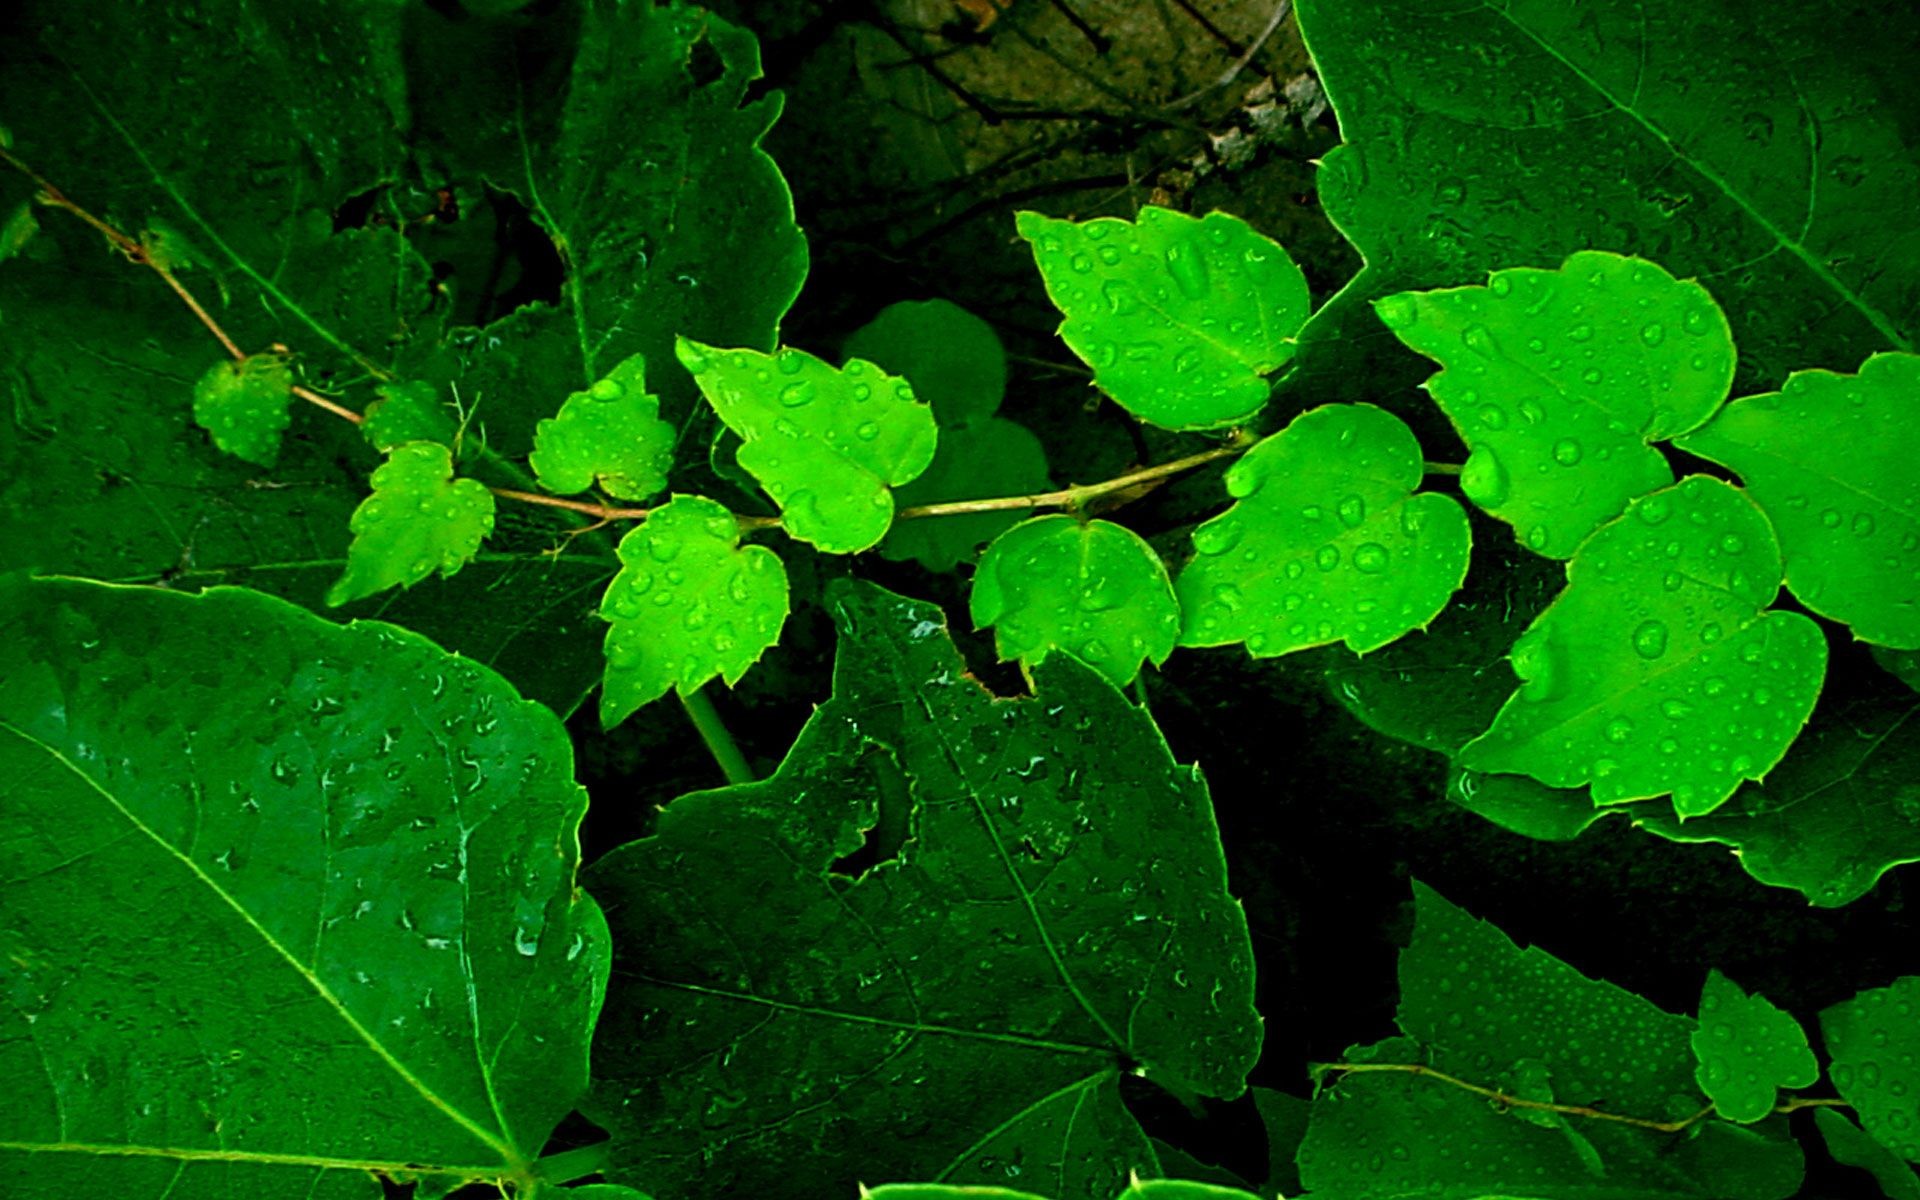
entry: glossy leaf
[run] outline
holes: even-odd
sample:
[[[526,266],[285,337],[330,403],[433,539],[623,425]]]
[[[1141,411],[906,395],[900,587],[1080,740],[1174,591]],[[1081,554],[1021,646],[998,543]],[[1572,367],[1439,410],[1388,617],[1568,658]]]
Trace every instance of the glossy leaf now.
[[[1053,658],[1037,667],[1034,699],[996,699],[975,682],[943,630],[940,609],[858,584],[829,593],[842,638],[832,699],[818,709],[771,780],[678,798],[660,812],[656,833],[599,859],[587,879],[612,916],[620,958],[595,1045],[596,1083],[588,1115],[614,1135],[613,1178],[681,1198],[854,1195],[856,1183],[1003,1184],[1030,1177],[1058,1195],[1118,1193],[1134,1167],[1151,1174],[1147,1140],[1119,1103],[1117,1074],[1131,1067],[1206,1095],[1237,1095],[1259,1049],[1245,917],[1230,895],[1210,803],[1194,769],[1176,764],[1146,714],[1083,666]]]
[[[285,355],[263,354],[236,361],[222,362],[209,369],[195,385],[193,400],[194,421],[209,433],[218,449],[261,466],[272,466],[278,456],[282,434],[290,423],[292,371]]]
[[[658,508],[620,541],[621,571],[608,588],[599,613],[611,624],[605,643],[607,665],[600,707],[601,723],[609,728],[673,688],[687,696],[718,675],[731,687],[778,639],[789,610],[787,573],[778,556],[765,546],[739,546],[740,528],[735,516],[715,501],[683,495]]]
[[[1486,285],[1388,296],[1376,303],[1380,319],[1406,344],[1443,366],[1425,385],[1471,451],[1459,478],[1466,498],[1512,527],[1528,547],[1549,557],[1567,558],[1596,527],[1620,513],[1629,500],[1673,483],[1665,456],[1648,444],[1686,432],[1705,422],[1726,398],[1736,354],[1725,318],[1703,286],[1678,280],[1650,262],[1585,250],[1570,256],[1558,270],[1515,268],[1494,272]]]
[[[1051,489],[1045,450],[1038,439],[1024,427],[1005,419],[990,417],[973,424],[941,429],[934,460],[923,474],[894,490],[895,502],[901,509],[949,502],[1036,494]],[[881,545],[882,556],[895,560],[914,560],[930,570],[946,571],[974,559],[980,548],[1020,522],[1020,511],[1005,510],[896,521]]]
[[[1735,487],[1697,475],[1669,489],[1642,498],[1586,541],[1568,566],[1568,587],[1515,644],[1510,658],[1522,683],[1485,734],[1462,749],[1456,761],[1470,770],[1526,774],[1555,788],[1590,785],[1595,804],[1611,804],[1671,794],[1682,818],[1711,813],[1745,780],[1761,778],[1780,760],[1811,712],[1825,673],[1826,645],[1819,627],[1803,614],[1768,609],[1780,588],[1781,564],[1772,530],[1759,510]]]
[[[1778,1088],[1806,1088],[1818,1081],[1819,1069],[1800,1022],[1757,993],[1748,994],[1716,969],[1709,973],[1700,1004],[1699,1024],[1690,1038],[1698,1064],[1694,1077],[1721,1117],[1741,1123],[1761,1121],[1773,1112]]]
[[[450,451],[436,443],[414,442],[396,447],[372,476],[373,493],[354,511],[350,526],[354,539],[348,550],[345,571],[326,596],[330,606],[343,604],[397,586],[410,587],[437,571],[442,577],[451,576],[472,559],[494,526],[494,497],[484,486],[470,479],[454,479]]]
[[[419,1178],[430,1195],[465,1182],[531,1183],[534,1157],[587,1083],[587,1041],[607,974],[608,936],[597,906],[574,886],[585,793],[571,779],[571,748],[560,722],[488,671],[391,625],[338,626],[260,593],[225,588],[197,595],[14,576],[0,578],[0,688],[0,877],[7,878],[7,992],[0,1062],[12,1083],[0,1116],[0,1161],[30,1196],[174,1196],[229,1200],[285,1195],[370,1200],[383,1194],[377,1176]]]
[[[1056,650],[1064,650],[1119,685],[1131,682],[1144,662],[1163,663],[1175,645],[1180,619],[1178,602],[1159,556],[1137,534],[1115,523],[1059,514],[1028,519],[997,538],[982,556],[973,580],[968,607],[976,629],[994,628],[996,649],[1002,661],[1020,660],[1026,667],[1042,663]]]
[[[991,325],[947,300],[896,302],[880,312],[873,320],[850,335],[842,348],[842,358],[863,360],[910,381],[916,396],[930,406],[943,433],[950,428],[985,422],[999,409],[1008,379],[1004,347]]]
[[[403,381],[383,385],[377,389],[378,397],[363,413],[362,433],[374,448],[385,453],[409,441],[430,441],[453,448],[459,430],[453,416],[441,402],[434,384],[421,381]]]
[[[615,500],[645,501],[665,488],[676,439],[676,429],[658,417],[659,400],[646,390],[644,358],[637,355],[622,362],[585,391],[570,394],[556,417],[540,421],[529,462],[543,487],[560,494],[580,493],[597,485]]]
[[[959,1186],[943,1184],[890,1184],[861,1190],[861,1200],[1049,1200],[1040,1194],[990,1186]],[[1134,1178],[1115,1200],[1256,1200],[1252,1193],[1237,1188],[1196,1181],[1153,1178]]]
[[[1225,479],[1234,506],[1193,531],[1196,556],[1178,576],[1183,646],[1244,643],[1252,657],[1271,657],[1338,640],[1363,655],[1433,621],[1465,578],[1471,542],[1466,516],[1457,502],[1443,495],[1416,492],[1423,475],[1422,449],[1402,421],[1371,405],[1337,405],[1311,410],[1234,462]]]
[[[1787,586],[1812,612],[1849,625],[1857,638],[1899,649],[1920,649],[1920,476],[1913,468],[1920,444],[1912,435],[1920,416],[1920,355],[1884,354],[1867,359],[1856,376],[1817,371],[1795,372],[1779,391],[1740,399],[1709,425],[1677,443],[1686,450],[1732,469],[1769,517],[1781,540]]]
[[[1829,1153],[1837,1162],[1869,1171],[1888,1200],[1920,1200],[1920,1176],[1898,1156],[1864,1133],[1849,1117],[1831,1108],[1820,1108],[1815,1111],[1815,1120]]]
[[[1864,1130],[1877,1142],[1910,1162],[1920,1162],[1920,1120],[1915,1119],[1920,1095],[1920,1024],[1913,1018],[1920,1009],[1920,976],[1905,976],[1886,987],[1864,991],[1823,1011],[1820,1018],[1833,1084],[1855,1112]]]
[[[1752,1129],[1706,1119],[1687,1137],[1545,1110],[1490,1104],[1484,1096],[1405,1070],[1340,1074],[1316,1096],[1298,1162],[1309,1195],[1434,1197],[1449,1200],[1496,1196],[1551,1196],[1558,1200],[1688,1197],[1778,1200],[1796,1193],[1802,1159],[1781,1118]],[[1399,960],[1401,1037],[1348,1052],[1348,1062],[1421,1065],[1468,1082],[1539,1102],[1578,1106],[1602,1101],[1609,1112],[1649,1121],[1684,1120],[1706,1106],[1692,1080],[1691,1022],[1607,982],[1591,980],[1537,947],[1524,949],[1417,883],[1413,940]]]
[[[1133,222],[1107,216],[1077,223],[1027,211],[1017,214],[1018,233],[1030,243],[1050,297],[1065,317],[1059,332],[1070,348],[1095,370],[1095,384],[1136,417],[1172,429],[1207,429],[1243,422],[1265,405],[1270,386],[1265,378],[1292,359],[1294,337],[1308,316],[1310,301],[1304,276],[1280,246],[1232,215],[1215,212],[1200,218],[1148,205]]]
[[[678,355],[722,421],[744,441],[737,455],[739,463],[781,505],[783,526],[790,535],[830,553],[853,553],[871,548],[886,535],[896,506],[890,488],[911,481],[927,469],[936,453],[937,431],[930,409],[915,399],[909,384],[857,359],[838,369],[809,354],[788,347],[771,356],[752,350],[724,350],[681,339]]]
[[[1374,299],[1411,288],[1480,282],[1489,271],[1521,265],[1550,266],[1576,251],[1599,249],[1656,260],[1677,277],[1704,280],[1726,310],[1740,351],[1742,391],[1772,388],[1792,370],[1818,366],[1847,370],[1878,349],[1915,349],[1920,248],[1902,215],[1920,189],[1920,165],[1908,150],[1916,108],[1904,78],[1887,63],[1883,48],[1920,41],[1920,10],[1884,0],[1857,12],[1815,4],[1772,12],[1761,30],[1744,0],[1596,0],[1576,6],[1521,0],[1491,8],[1436,6],[1423,0],[1300,0],[1298,23],[1347,143],[1321,158],[1316,192],[1328,216],[1365,257],[1366,267],[1307,327],[1293,378],[1302,386],[1379,396],[1392,346],[1367,309]]]

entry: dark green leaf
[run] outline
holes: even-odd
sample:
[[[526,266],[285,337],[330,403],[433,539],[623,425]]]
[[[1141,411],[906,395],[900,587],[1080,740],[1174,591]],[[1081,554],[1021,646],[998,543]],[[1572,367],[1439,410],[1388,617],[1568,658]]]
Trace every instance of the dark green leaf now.
[[[1836,1161],[1869,1171],[1888,1200],[1920,1200],[1920,1177],[1896,1155],[1869,1137],[1848,1116],[1829,1108],[1821,1108],[1815,1112],[1815,1119],[1829,1152]]]
[[[1920,976],[1906,976],[1885,987],[1864,991],[1821,1012],[1820,1022],[1835,1087],[1858,1115],[1862,1127],[1874,1140],[1911,1162],[1920,1162],[1920,1090],[1920,1023],[1915,1018],[1920,1009]]]
[[[943,299],[892,304],[848,338],[842,348],[842,359],[862,359],[909,380],[917,397],[929,405],[944,434],[947,429],[986,422],[999,408],[1006,388],[1007,366],[1004,347],[991,326],[973,314]]]
[[[435,385],[420,381],[386,383],[376,389],[378,397],[363,413],[362,433],[374,448],[384,453],[409,441],[429,441],[453,447],[459,430],[453,415],[441,401]]]
[[[1757,993],[1750,995],[1715,969],[1709,973],[1700,1004],[1699,1023],[1690,1040],[1698,1062],[1694,1077],[1721,1117],[1746,1124],[1764,1119],[1774,1110],[1777,1088],[1805,1088],[1816,1082],[1820,1071],[1799,1022]]]
[[[893,490],[896,503],[901,509],[947,502],[1037,494],[1051,487],[1045,450],[1033,433],[1011,421],[991,416],[972,425],[941,429],[934,459],[923,475]],[[1020,511],[1005,510],[896,521],[880,547],[883,556],[895,560],[914,559],[930,570],[943,571],[973,560],[980,549],[1023,519]]]

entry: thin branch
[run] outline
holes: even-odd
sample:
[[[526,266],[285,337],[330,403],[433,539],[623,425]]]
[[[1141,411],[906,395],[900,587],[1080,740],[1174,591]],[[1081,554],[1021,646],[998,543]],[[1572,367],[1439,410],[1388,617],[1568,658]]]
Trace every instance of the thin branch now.
[[[1045,493],[977,500],[958,501],[912,507],[896,512],[896,519],[913,519],[973,513],[1020,510],[1057,506],[1077,508],[1092,499],[1170,477],[1220,459],[1239,455],[1249,447],[1250,440],[1237,439],[1231,444],[1215,448],[1098,483],[1076,486]]]

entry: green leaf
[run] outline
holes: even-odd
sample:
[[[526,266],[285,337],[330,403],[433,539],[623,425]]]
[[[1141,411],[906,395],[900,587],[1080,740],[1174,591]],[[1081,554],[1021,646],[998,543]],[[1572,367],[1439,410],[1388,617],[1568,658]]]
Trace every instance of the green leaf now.
[[[1828,1150],[1837,1162],[1869,1171],[1888,1200],[1920,1200],[1920,1177],[1896,1155],[1869,1137],[1847,1116],[1829,1107],[1815,1110],[1815,1120]]]
[[[1363,655],[1433,621],[1466,575],[1471,542],[1466,516],[1457,502],[1443,495],[1416,492],[1423,474],[1422,450],[1402,421],[1369,405],[1332,405],[1306,412],[1235,462],[1226,475],[1226,490],[1238,501],[1228,511],[1197,527],[1192,538],[1198,554],[1179,575],[1178,593],[1183,615],[1182,646],[1211,646],[1244,642],[1252,657],[1271,657],[1339,640]]]
[[[646,500],[666,487],[676,439],[675,428],[658,418],[659,399],[646,391],[644,357],[636,355],[621,362],[588,390],[569,395],[557,417],[540,421],[530,464],[543,487],[560,494],[582,493],[597,484],[612,498],[633,501]]]
[[[1822,371],[1795,372],[1778,392],[1739,399],[1704,428],[1675,444],[1734,471],[1771,521],[1781,541],[1787,586],[1812,612],[1849,625],[1857,638],[1899,649],[1920,649],[1920,476],[1912,469],[1920,446],[1911,433],[1920,414],[1920,355],[1883,353],[1867,359],[1855,376]]]
[[[1489,774],[1455,769],[1449,775],[1446,797],[1460,807],[1520,835],[1544,841],[1571,841],[1604,817],[1623,810],[1596,806],[1588,793],[1577,790],[1551,788],[1524,775]]]
[[[950,428],[985,422],[999,409],[1006,388],[1007,366],[1004,347],[991,326],[977,316],[943,299],[896,303],[881,311],[873,320],[849,336],[842,349],[843,359],[862,359],[910,381],[916,396],[930,406],[943,433]]]
[[[1200,1181],[1135,1177],[1118,1200],[1256,1200],[1252,1193],[1239,1188]]]
[[[427,1177],[440,1192],[464,1182],[530,1183],[534,1156],[587,1084],[587,1043],[608,969],[608,936],[597,906],[575,887],[576,830],[586,805],[562,724],[489,671],[390,625],[338,626],[260,593],[225,588],[197,595],[14,576],[0,582],[0,760],[0,877],[7,878],[7,925],[0,938],[10,1003],[0,1006],[0,1065],[13,1083],[0,1115],[0,1160],[34,1195],[379,1198],[379,1175]]]
[[[200,377],[194,389],[193,408],[195,422],[208,432],[218,449],[261,466],[272,466],[278,456],[282,434],[290,423],[292,372],[286,355],[269,353],[217,364]]]
[[[618,549],[623,567],[608,589],[599,612],[611,625],[604,642],[607,664],[600,706],[602,725],[611,727],[673,688],[687,696],[718,675],[732,687],[778,639],[789,610],[787,573],[776,553],[763,546],[740,547],[738,518],[716,502],[698,496],[680,496],[658,508],[623,538]]]
[[[1674,487],[1634,501],[1625,513],[1596,532],[1571,559],[1566,589],[1515,644],[1510,658],[1522,683],[1485,734],[1459,751],[1458,764],[1475,771],[1523,773],[1555,788],[1591,785],[1595,804],[1613,804],[1673,793],[1675,810],[1684,818],[1712,812],[1745,780],[1761,778],[1780,760],[1811,712],[1823,681],[1827,647],[1817,624],[1803,614],[1767,609],[1779,591],[1782,565],[1770,525],[1740,490],[1705,476],[1691,476]]]
[[[1698,1063],[1694,1077],[1721,1117],[1744,1124],[1759,1121],[1773,1113],[1777,1089],[1810,1087],[1819,1077],[1818,1065],[1799,1022],[1758,993],[1748,994],[1716,969],[1708,974],[1700,1004],[1699,1023],[1690,1040]]]
[[[1301,1191],[1296,1156],[1307,1130],[1311,1106],[1307,1100],[1274,1089],[1256,1086],[1250,1089],[1265,1132],[1268,1148],[1268,1173],[1261,1190],[1265,1195],[1288,1197]]]
[[[1036,494],[1051,488],[1046,453],[1038,439],[1022,425],[992,416],[975,424],[941,429],[934,460],[923,474],[894,490],[895,502],[902,508],[969,500]],[[894,560],[914,560],[930,570],[947,571],[974,558],[980,548],[1020,522],[1019,511],[1003,510],[895,522],[880,547],[883,557]]]
[[[442,577],[451,576],[472,559],[494,526],[494,497],[484,486],[470,479],[454,479],[450,451],[436,443],[416,442],[397,446],[372,476],[373,493],[354,512],[350,527],[355,538],[349,547],[345,571],[326,596],[329,605],[340,605],[396,586],[409,587],[437,571]]]
[[[1512,527],[1528,547],[1550,557],[1567,558],[1595,528],[1618,514],[1630,499],[1673,483],[1671,467],[1650,442],[1671,438],[1703,424],[1726,398],[1736,354],[1724,316],[1698,282],[1679,281],[1651,262],[1585,250],[1570,256],[1557,271],[1517,268],[1494,272],[1485,286],[1389,295],[1375,303],[1380,319],[1406,344],[1444,368],[1424,384],[1471,450],[1459,480],[1466,498]]]
[[[1534,0],[1484,7],[1444,7],[1418,0],[1300,0],[1298,22],[1347,144],[1322,157],[1317,182],[1324,211],[1365,257],[1365,269],[1308,324],[1293,379],[1380,396],[1391,346],[1368,311],[1370,301],[1405,289],[1477,282],[1497,268],[1556,265],[1575,250],[1600,249],[1658,260],[1677,277],[1707,280],[1728,315],[1741,353],[1741,390],[1763,390],[1805,366],[1849,369],[1875,350],[1916,348],[1912,281],[1920,275],[1920,248],[1904,215],[1920,190],[1920,165],[1909,151],[1916,101],[1884,50],[1920,41],[1920,9],[1886,0],[1843,18],[1822,4],[1774,12],[1760,29],[1744,0],[1597,0],[1574,7]]]
[[[1853,1107],[1864,1130],[1877,1142],[1910,1162],[1920,1162],[1920,1121],[1916,1121],[1916,1096],[1920,1087],[1920,1024],[1914,1017],[1920,1006],[1920,976],[1905,976],[1886,987],[1867,990],[1824,1010],[1819,1016],[1833,1082],[1841,1097]]]
[[[440,401],[437,388],[433,384],[422,381],[405,381],[383,384],[377,389],[378,397],[363,413],[362,433],[374,448],[385,454],[405,442],[424,441],[454,448],[459,428],[447,407]]]
[[[772,355],[744,349],[722,350],[681,338],[677,354],[724,423],[744,440],[737,461],[779,503],[786,532],[829,553],[854,553],[874,547],[886,534],[896,506],[890,488],[910,481],[926,470],[934,456],[938,435],[931,411],[916,399],[909,384],[857,359],[838,369],[807,353],[789,348]]]
[[[1064,650],[1120,686],[1133,681],[1143,662],[1163,663],[1174,647],[1181,617],[1178,602],[1160,557],[1137,534],[1115,523],[1060,514],[1029,519],[998,537],[982,556],[972,583],[968,609],[976,629],[994,628],[996,649],[1002,661],[1018,659],[1027,667],[1044,662],[1054,650]]]
[[[1299,1159],[1302,1181],[1311,1195],[1415,1197],[1456,1200],[1498,1196],[1550,1196],[1557,1200],[1644,1200],[1679,1196],[1775,1200],[1795,1194],[1801,1180],[1801,1155],[1782,1118],[1749,1129],[1713,1120],[1697,1122],[1688,1138],[1617,1122],[1506,1106],[1432,1076],[1391,1068],[1415,1065],[1485,1088],[1507,1083],[1507,1094],[1548,1092],[1558,1105],[1593,1105],[1636,1120],[1686,1120],[1705,1106],[1692,1084],[1691,1020],[1661,1011],[1645,999],[1610,984],[1589,979],[1538,948],[1524,949],[1416,882],[1414,939],[1400,957],[1398,1025],[1406,1036],[1350,1051],[1347,1061],[1378,1065],[1371,1071],[1342,1074],[1317,1094]]]
[[[1307,318],[1310,302],[1305,278],[1283,249],[1238,218],[1217,211],[1200,218],[1148,205],[1134,223],[1110,216],[1077,223],[1023,210],[1017,216],[1018,232],[1029,242],[1053,303],[1065,316],[1059,332],[1073,352],[1095,369],[1095,384],[1136,417],[1172,429],[1206,429],[1241,423],[1265,405],[1270,389],[1265,378],[1293,358],[1293,338]]]
[[[854,1195],[856,1181],[1003,1184],[1031,1178],[1055,1195],[1111,1195],[1153,1160],[1145,1139],[1118,1101],[1117,1075],[1128,1068],[1213,1096],[1238,1094],[1259,1049],[1246,918],[1226,889],[1225,866],[1208,796],[1195,770],[1175,763],[1147,715],[1079,664],[1050,660],[1037,668],[1034,699],[999,700],[975,683],[943,630],[940,609],[858,584],[829,593],[843,635],[833,688],[771,780],[680,797],[661,811],[655,835],[612,851],[587,873],[613,918],[621,957],[596,1041],[593,1119],[614,1134],[613,1178],[682,1198]]]

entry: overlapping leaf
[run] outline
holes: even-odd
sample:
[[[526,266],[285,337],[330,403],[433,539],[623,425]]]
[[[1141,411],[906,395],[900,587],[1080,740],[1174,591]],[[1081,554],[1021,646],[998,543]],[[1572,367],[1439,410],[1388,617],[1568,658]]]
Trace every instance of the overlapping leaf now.
[[[1692,1084],[1691,1022],[1611,984],[1589,979],[1537,948],[1524,949],[1416,883],[1414,939],[1399,960],[1401,1037],[1349,1052],[1348,1060],[1376,1068],[1342,1075],[1316,1096],[1299,1162],[1307,1192],[1341,1197],[1396,1195],[1455,1200],[1492,1196],[1550,1195],[1559,1200],[1688,1197],[1776,1200],[1795,1194],[1801,1180],[1801,1155],[1780,1118],[1751,1128],[1705,1119],[1687,1137],[1541,1109],[1489,1104],[1483,1096],[1415,1072],[1380,1068],[1418,1066],[1541,1104],[1580,1106],[1603,1102],[1608,1112],[1653,1122],[1686,1120],[1705,1106]]]
[[[1117,1073],[1131,1066],[1207,1095],[1237,1094],[1259,1047],[1246,919],[1229,893],[1211,806],[1194,770],[1175,764],[1145,714],[1079,664],[1053,659],[1037,667],[1034,699],[997,700],[972,680],[944,632],[939,610],[860,584],[830,597],[843,634],[832,699],[817,711],[777,774],[765,782],[683,797],[663,809],[655,835],[609,854],[587,874],[614,918],[621,957],[596,1043],[593,1117],[615,1136],[613,1177],[681,1197],[854,1194],[856,1181],[980,1184],[1036,1179],[1060,1195],[1110,1194],[1152,1159],[1144,1137],[1118,1102]]]
[[[1367,311],[1370,301],[1405,289],[1478,282],[1496,268],[1556,264],[1573,251],[1600,249],[1659,261],[1677,277],[1702,279],[1725,307],[1740,351],[1742,390],[1772,388],[1791,371],[1815,366],[1847,370],[1878,349],[1915,349],[1914,281],[1920,277],[1920,248],[1902,214],[1920,188],[1920,167],[1908,149],[1920,102],[1885,48],[1920,40],[1920,10],[1894,0],[1879,0],[1856,12],[1818,3],[1775,12],[1758,27],[1743,0],[1597,0],[1574,7],[1528,0],[1487,7],[1436,6],[1421,0],[1301,0],[1298,21],[1347,143],[1322,159],[1317,193],[1328,214],[1366,258],[1366,267],[1306,328],[1293,377],[1304,388],[1379,396],[1393,345]]]
[[[1238,501],[1228,511],[1199,526],[1192,536],[1197,555],[1178,576],[1183,646],[1243,643],[1253,657],[1270,657],[1339,640],[1363,655],[1431,622],[1459,587],[1466,573],[1471,543],[1466,517],[1456,500],[1435,493],[1416,493],[1424,471],[1421,448],[1403,422],[1372,405],[1340,405],[1311,410],[1237,460],[1226,474],[1226,490]]]
[[[738,519],[720,504],[701,497],[684,496],[656,509],[619,543],[622,570],[609,587],[599,611],[610,624],[605,643],[607,665],[600,707],[602,723],[610,727],[674,688],[687,696],[718,675],[732,687],[778,638],[789,609],[787,573],[777,554],[763,546],[740,547]]]
[[[390,625],[337,626],[260,593],[225,588],[197,595],[13,576],[0,582],[0,757],[0,876],[8,881],[0,1065],[13,1083],[0,1115],[0,1157],[21,1196],[170,1195],[222,1200],[286,1195],[371,1200],[383,1194],[377,1176],[419,1181],[430,1196],[467,1181],[532,1182],[535,1156],[587,1083],[587,1043],[607,973],[607,934],[597,906],[573,885],[584,793],[571,779],[571,749],[560,722],[488,671]]]
[[[1735,369],[1735,350],[1723,315],[1699,283],[1678,281],[1651,262],[1585,250],[1570,256],[1558,270],[1517,268],[1495,271],[1485,286],[1396,294],[1376,302],[1380,318],[1406,344],[1444,367],[1425,384],[1470,450],[1459,481],[1466,497],[1513,528],[1528,547],[1550,557],[1567,558],[1596,527],[1619,513],[1630,499],[1672,483],[1671,467],[1650,442],[1672,438],[1705,422],[1724,400]]]
[[[1559,789],[1590,784],[1595,804],[1608,804],[1671,794],[1682,818],[1712,812],[1745,780],[1761,778],[1779,761],[1804,724],[1819,694],[1826,662],[1825,638],[1810,617],[1768,608],[1781,588],[1779,550],[1764,515],[1736,488],[1701,475],[1638,500],[1584,543],[1568,567],[1568,587],[1515,644],[1510,658],[1522,683],[1485,734],[1460,750],[1458,764],[1475,771],[1522,773]]]
[[[620,363],[585,391],[570,394],[556,417],[540,421],[529,463],[542,485],[559,494],[578,493],[598,485],[612,498],[637,501],[646,499],[665,489],[677,432],[658,416],[659,400],[646,390],[644,357],[636,355]]]
[[[453,447],[458,434],[458,427],[453,416],[442,402],[437,388],[432,383],[415,380],[384,384],[377,389],[377,399],[364,411],[361,430],[370,445],[383,453],[409,441],[429,441]]]
[[[232,362],[218,363],[201,376],[194,389],[194,420],[210,434],[215,445],[223,451],[262,466],[271,466],[278,455],[282,434],[290,422],[292,373],[285,355],[267,353]]]
[[[909,380],[917,398],[929,405],[941,430],[984,422],[995,414],[1003,401],[1007,378],[1007,362],[1002,341],[987,322],[947,300],[937,300],[893,303],[848,337],[842,348],[843,359],[861,359]]]
[[[1920,473],[1913,469],[1920,445],[1913,432],[1920,417],[1920,355],[1884,354],[1867,359],[1855,376],[1822,371],[1797,372],[1776,392],[1743,398],[1727,408],[1710,424],[1676,444],[1731,469],[1767,514],[1781,541],[1787,586],[1811,611],[1850,625],[1858,638],[1900,649],[1920,649]]]
[[[1868,1136],[1847,1116],[1831,1108],[1821,1108],[1815,1112],[1815,1119],[1827,1149],[1836,1161],[1869,1171],[1888,1200],[1920,1200],[1920,1177],[1916,1177],[1914,1170],[1897,1155]]]
[[[744,440],[737,459],[782,508],[782,524],[789,534],[830,553],[853,553],[871,548],[885,536],[896,508],[891,489],[925,472],[935,453],[938,432],[929,407],[915,399],[910,385],[856,358],[837,370],[810,354],[789,347],[771,355],[743,349],[724,350],[681,339],[677,354],[723,422]]]
[[[1163,563],[1149,545],[1131,530],[1110,522],[1059,514],[1029,519],[1001,535],[986,549],[974,577],[968,605],[975,628],[993,627],[1000,658],[1035,665],[1062,649],[1120,685],[1132,681],[1145,661],[1159,665],[1172,652],[1179,630],[1180,608]]]
[[[1064,315],[1060,336],[1095,372],[1095,383],[1137,417],[1173,429],[1210,429],[1244,421],[1264,406],[1270,386],[1264,377],[1284,366],[1294,354],[1293,339],[1308,316],[1310,299],[1304,277],[1283,249],[1236,217],[1216,211],[1200,218],[1149,205],[1133,221],[1104,217],[1078,223],[1023,211],[1018,216],[1018,231],[1031,245],[1051,299]]]
[[[1816,1083],[1820,1071],[1800,1022],[1757,993],[1749,994],[1717,970],[1710,971],[1700,1003],[1699,1022],[1690,1039],[1698,1064],[1694,1077],[1722,1118],[1746,1124],[1762,1120],[1773,1112],[1778,1088],[1804,1088]]]
[[[372,494],[355,509],[350,525],[353,534],[343,574],[327,595],[329,605],[343,604],[390,588],[411,586],[437,571],[443,578],[452,575],[472,560],[493,528],[495,503],[491,492],[471,479],[455,479],[450,451],[434,442],[411,442],[396,447],[372,476]]]
[[[1834,1085],[1857,1115],[1864,1130],[1876,1141],[1910,1162],[1920,1162],[1920,1032],[1915,1016],[1920,1010],[1920,976],[1905,976],[1886,987],[1864,991],[1821,1012],[1820,1021]]]

